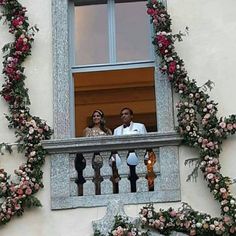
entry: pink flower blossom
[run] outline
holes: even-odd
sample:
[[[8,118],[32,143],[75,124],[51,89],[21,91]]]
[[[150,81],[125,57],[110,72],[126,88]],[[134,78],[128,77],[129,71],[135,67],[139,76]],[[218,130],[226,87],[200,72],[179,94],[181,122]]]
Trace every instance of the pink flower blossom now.
[[[188,235],[192,236],[196,235],[196,230],[195,229],[191,229],[190,232],[190,234]]]
[[[17,191],[18,196],[19,195],[23,195],[23,190],[19,188]]]
[[[177,211],[173,210],[170,212],[170,216],[173,217],[175,217],[177,213],[175,212]]]
[[[26,195],[31,195],[32,191],[30,188],[27,188],[25,192]]]
[[[184,223],[184,227],[187,229],[190,227],[191,223],[190,221],[185,221]]]
[[[230,122],[228,125],[227,123],[227,128],[228,130],[232,130],[233,128],[233,126]]]
[[[177,62],[173,61],[169,64],[169,73],[172,74],[176,71],[176,63]]]
[[[215,174],[210,173],[208,175],[207,173],[207,177],[206,175],[207,179],[211,180],[209,179],[213,179],[214,175]]]
[[[226,191],[226,189],[224,188],[220,188],[220,192],[223,193],[227,192]]]
[[[226,127],[226,123],[224,122],[222,122],[218,125],[220,125],[220,127],[224,129]]]
[[[151,15],[152,17],[155,13],[155,10],[152,8],[148,8],[147,10],[147,14]]]
[[[12,25],[16,28],[22,25],[25,19],[25,17],[24,16],[20,16],[12,20]]]
[[[228,212],[229,211],[229,207],[227,206],[226,205],[223,209],[224,212]]]

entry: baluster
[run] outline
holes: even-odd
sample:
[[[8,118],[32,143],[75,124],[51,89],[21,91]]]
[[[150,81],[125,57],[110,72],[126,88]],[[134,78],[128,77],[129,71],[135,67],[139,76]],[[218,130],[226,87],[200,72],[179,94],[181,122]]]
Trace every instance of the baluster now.
[[[86,159],[85,161],[84,157],[82,153],[77,153],[75,159],[74,163],[75,167],[76,170],[78,175],[76,179],[75,180],[76,185],[77,183],[78,189],[78,196],[83,196],[83,185],[86,181],[84,177],[83,176],[83,170],[85,169],[86,165]]]
[[[130,180],[130,186],[131,192],[136,192],[136,182],[138,179],[139,178],[136,173],[136,166],[138,163],[138,158],[136,153],[134,152],[136,151],[129,151],[127,158],[127,161],[130,171],[128,179]]]
[[[70,178],[70,195],[73,196],[78,196],[78,186],[75,182],[77,178],[77,172],[75,168],[75,164],[74,161],[75,163],[76,154],[70,154],[69,157],[69,162]]]
[[[109,157],[110,167],[112,171],[112,176],[110,178],[111,183],[112,181],[113,189],[113,193],[119,193],[119,185],[120,177],[119,172],[117,166],[119,166],[121,162],[121,160],[117,152],[112,152],[110,158]]]
[[[146,177],[147,169],[145,163],[146,150],[142,149],[143,150],[136,150],[137,155],[139,160],[139,164],[136,167],[136,172],[139,178],[136,183],[137,185],[137,192],[147,192],[148,190],[148,185]]]
[[[95,193],[96,195],[100,195],[101,193],[101,183],[103,180],[103,178],[100,173],[100,169],[102,168],[103,164],[103,159],[101,155],[99,154],[101,153],[94,153],[94,155],[92,161],[92,166],[94,170],[94,176],[93,181],[95,185]]]
[[[101,153],[101,154],[103,158],[103,165],[100,171],[101,173],[102,178],[103,176],[103,181],[101,183],[101,194],[112,194],[113,192],[113,185],[110,179],[112,175],[112,172],[111,167],[109,161],[110,157],[110,153],[108,152],[103,152],[105,153]]]
[[[118,153],[119,159],[119,163],[117,163],[117,165],[118,173],[120,177],[119,186],[119,193],[126,193],[130,192],[130,184],[128,179],[129,169],[128,165],[127,164],[127,158],[128,152],[126,151],[119,151]]]
[[[94,168],[93,170],[92,165],[93,153],[87,153],[83,155],[86,161],[86,168],[84,169],[84,173],[83,175],[86,181],[83,186],[84,194],[85,195],[94,195],[95,193],[95,186],[93,182],[92,182],[94,175]]]
[[[155,185],[154,181],[156,177],[156,174],[154,170],[154,166],[156,162],[156,156],[153,150],[151,149],[147,149],[147,153],[146,155],[145,162],[147,170],[146,178],[148,182],[148,187],[149,191],[154,191],[155,187]]]

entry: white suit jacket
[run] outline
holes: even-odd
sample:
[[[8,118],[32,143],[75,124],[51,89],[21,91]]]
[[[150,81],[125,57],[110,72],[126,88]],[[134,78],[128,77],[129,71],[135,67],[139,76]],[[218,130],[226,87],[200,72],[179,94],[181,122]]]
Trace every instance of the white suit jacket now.
[[[140,123],[137,123],[131,122],[129,127],[124,128],[123,125],[122,125],[118,127],[114,130],[114,136],[124,135],[139,134],[146,134],[147,132],[146,128],[145,128],[144,124]],[[135,152],[130,152],[128,157],[127,159],[127,163],[130,165],[138,165],[139,160],[138,159],[137,154],[136,156]],[[117,153],[114,157],[116,162],[117,167],[121,164],[121,160],[118,154]]]
[[[118,127],[114,130],[114,134],[115,136],[120,135],[138,134],[146,134],[147,132],[146,128],[145,128],[144,124],[140,123],[137,123],[131,122],[129,127],[124,128],[123,125],[122,125]]]

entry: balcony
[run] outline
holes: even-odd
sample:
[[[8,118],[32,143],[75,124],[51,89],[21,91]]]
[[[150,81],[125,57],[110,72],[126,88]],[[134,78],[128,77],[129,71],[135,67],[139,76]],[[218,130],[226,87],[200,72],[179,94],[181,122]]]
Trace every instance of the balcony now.
[[[151,202],[163,202],[180,201],[180,187],[178,157],[178,147],[182,139],[173,131],[168,133],[150,133],[143,135],[113,136],[79,138],[44,141],[43,146],[51,155],[51,187],[52,209],[59,209],[83,207],[87,207],[106,206],[111,199],[121,199],[124,204],[135,204]]]

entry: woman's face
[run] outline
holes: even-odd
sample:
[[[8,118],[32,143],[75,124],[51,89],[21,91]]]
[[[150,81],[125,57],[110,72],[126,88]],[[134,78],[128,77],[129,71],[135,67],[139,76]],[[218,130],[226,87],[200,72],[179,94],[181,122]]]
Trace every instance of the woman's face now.
[[[101,116],[98,112],[94,112],[93,117],[92,115],[93,123],[96,124],[100,124],[102,116],[101,118]]]

